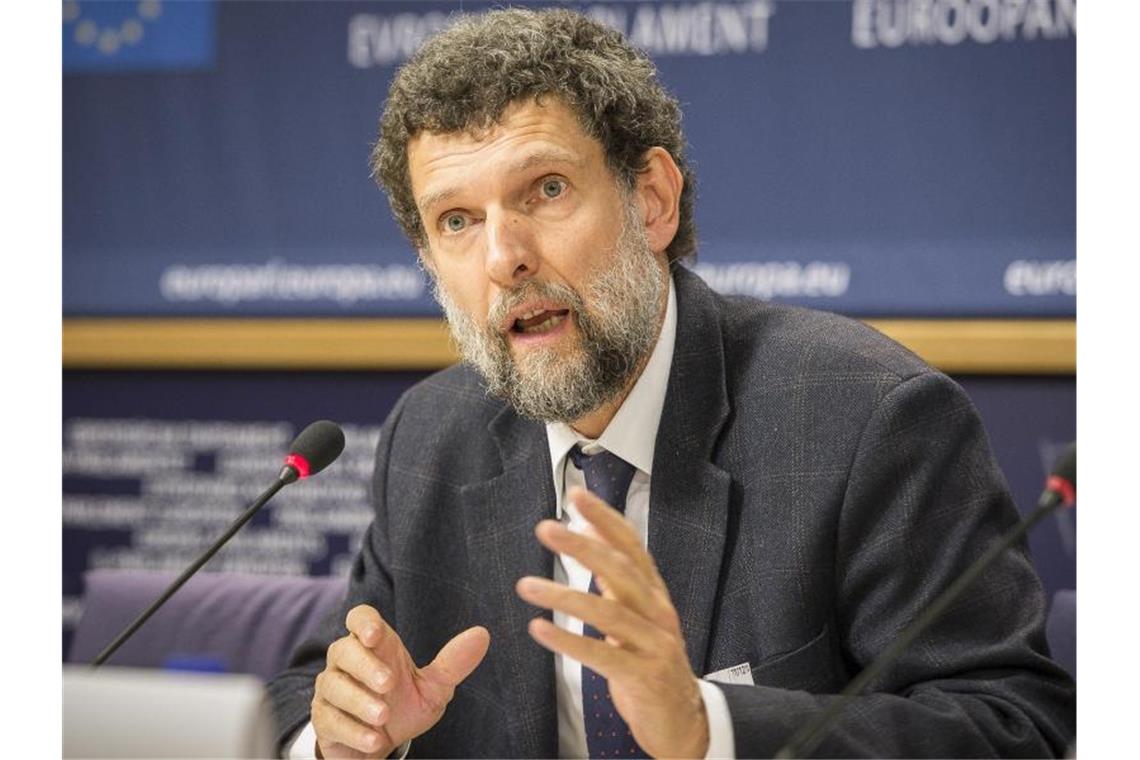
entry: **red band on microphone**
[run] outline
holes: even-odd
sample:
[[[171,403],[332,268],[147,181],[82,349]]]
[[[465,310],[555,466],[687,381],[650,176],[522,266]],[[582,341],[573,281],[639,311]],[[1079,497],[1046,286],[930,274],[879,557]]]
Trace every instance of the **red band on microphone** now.
[[[1046,482],[1046,489],[1055,492],[1061,496],[1066,507],[1070,507],[1075,503],[1076,497],[1076,493],[1072,484],[1067,480],[1057,475],[1051,475]]]
[[[296,453],[293,453],[286,456],[285,461],[285,465],[291,467],[297,472],[300,479],[306,479],[310,474],[310,465],[306,458]]]

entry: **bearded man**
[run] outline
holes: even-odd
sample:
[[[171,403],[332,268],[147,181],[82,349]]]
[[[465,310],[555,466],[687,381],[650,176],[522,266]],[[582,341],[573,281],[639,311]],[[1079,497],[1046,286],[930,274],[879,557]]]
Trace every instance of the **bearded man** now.
[[[728,757],[770,755],[895,638],[899,630],[1018,518],[974,410],[958,386],[870,328],[836,316],[717,296],[679,263],[695,252],[693,189],[676,102],[661,88],[651,62],[613,30],[571,12],[508,10],[462,20],[428,42],[394,79],[382,119],[373,168],[435,288],[465,362],[419,383],[401,399],[382,428],[374,478],[375,515],[355,564],[345,602],[270,686],[289,756]],[[829,756],[1043,756],[1064,751],[1073,733],[1073,685],[1045,651],[1042,590],[1023,546],[1009,552],[843,714],[819,750]]]

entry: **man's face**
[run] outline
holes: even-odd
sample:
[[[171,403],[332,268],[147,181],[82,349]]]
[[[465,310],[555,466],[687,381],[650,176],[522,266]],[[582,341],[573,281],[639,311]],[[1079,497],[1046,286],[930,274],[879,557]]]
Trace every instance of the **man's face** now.
[[[541,105],[528,101],[509,107],[499,124],[479,135],[422,133],[408,143],[410,180],[427,235],[428,250],[421,252],[462,354],[485,375],[490,392],[511,402],[521,414],[538,419],[572,422],[613,400],[626,388],[654,344],[663,312],[666,281],[664,255],[651,252],[635,195],[624,190],[605,164],[602,146],[584,133],[571,109],[550,97]]]

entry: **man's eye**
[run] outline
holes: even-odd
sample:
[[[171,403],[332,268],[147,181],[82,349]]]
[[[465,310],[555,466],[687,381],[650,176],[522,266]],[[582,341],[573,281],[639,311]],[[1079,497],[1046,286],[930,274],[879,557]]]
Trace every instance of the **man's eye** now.
[[[453,233],[462,231],[467,225],[467,220],[462,214],[454,213],[445,216],[443,222],[445,230]]]
[[[556,198],[564,192],[566,185],[565,181],[558,179],[548,179],[543,182],[541,187],[542,193],[546,198],[551,199]]]

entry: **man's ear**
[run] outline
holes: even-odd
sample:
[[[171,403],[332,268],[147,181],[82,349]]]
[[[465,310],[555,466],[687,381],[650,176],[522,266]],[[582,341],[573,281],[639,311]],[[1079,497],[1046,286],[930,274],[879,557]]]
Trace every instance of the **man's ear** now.
[[[656,255],[664,252],[674,239],[679,225],[679,210],[684,181],[680,170],[670,153],[661,147],[655,146],[646,151],[644,158],[644,168],[637,173],[634,191],[636,195],[650,248]]]

